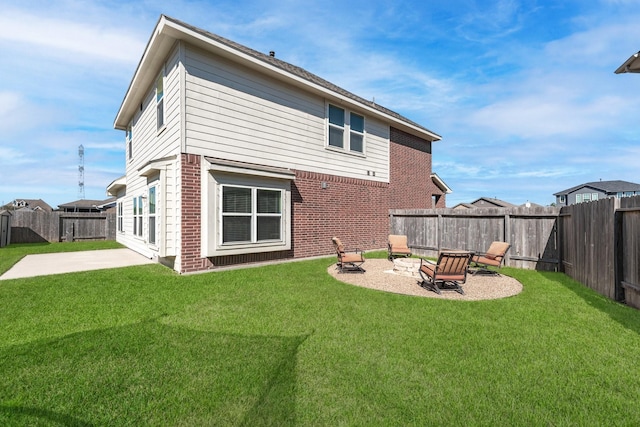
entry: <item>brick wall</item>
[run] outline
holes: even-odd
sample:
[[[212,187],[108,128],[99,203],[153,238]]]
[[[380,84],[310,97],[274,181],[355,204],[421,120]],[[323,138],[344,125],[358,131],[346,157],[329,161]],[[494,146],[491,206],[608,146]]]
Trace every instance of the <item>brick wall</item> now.
[[[386,247],[389,225],[388,215],[389,203],[389,185],[385,183],[300,171],[296,171],[296,178],[292,185],[292,220],[293,224],[292,247],[295,257],[304,257],[330,254],[333,250],[332,237],[339,236],[348,249],[369,249]],[[322,188],[324,182],[327,188]]]
[[[182,153],[181,158],[181,211],[182,215],[181,222],[181,262],[178,270],[183,273],[208,269],[213,266],[211,261],[206,258],[200,258],[201,248],[201,175],[200,156],[196,155]]]
[[[390,138],[391,142],[390,147],[390,205],[392,209],[419,209],[442,208],[446,206],[445,195],[431,180],[432,166],[431,143],[424,139],[409,134],[395,128],[391,128]],[[438,196],[437,205],[433,206],[433,196]]]
[[[385,248],[389,229],[388,209],[432,208],[432,194],[443,194],[431,181],[431,144],[427,141],[392,128],[390,149],[391,159],[391,183],[386,183],[296,170],[296,179],[292,183],[291,193],[292,205],[292,249],[288,251],[206,258],[200,258],[201,199],[200,156],[182,154],[182,235],[180,272],[203,270],[217,266],[291,258],[298,258],[331,254],[333,250],[332,237],[339,236],[349,251],[357,248],[363,250]],[[444,194],[436,207],[444,207]]]

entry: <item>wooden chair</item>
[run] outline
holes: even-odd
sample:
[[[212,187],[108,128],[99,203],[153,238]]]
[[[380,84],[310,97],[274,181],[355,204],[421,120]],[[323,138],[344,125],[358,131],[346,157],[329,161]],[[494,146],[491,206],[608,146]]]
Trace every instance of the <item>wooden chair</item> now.
[[[491,243],[491,244],[487,252],[479,252],[474,254],[471,261],[475,269],[471,271],[471,274],[488,274],[499,275],[497,271],[489,269],[489,266],[498,268],[502,265],[505,256],[511,245],[505,242],[495,241]]]
[[[468,269],[472,253],[464,251],[441,251],[436,263],[422,259],[419,271],[422,280],[420,285],[441,295],[441,290],[454,290],[461,294],[465,294],[461,286],[465,283]]]
[[[361,266],[365,261],[364,256],[364,252],[359,251],[356,248],[355,252],[346,252],[344,246],[339,238],[336,237],[332,238],[338,261],[337,266],[342,274],[347,271],[364,273],[366,271]]]
[[[388,259],[392,261],[396,257],[411,257],[411,251],[407,244],[407,235],[388,235]]]

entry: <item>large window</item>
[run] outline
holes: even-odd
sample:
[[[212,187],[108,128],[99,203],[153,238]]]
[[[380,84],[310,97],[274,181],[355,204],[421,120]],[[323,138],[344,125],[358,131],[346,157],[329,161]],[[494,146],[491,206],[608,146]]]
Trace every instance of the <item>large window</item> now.
[[[261,188],[232,186],[224,185],[222,189],[222,243],[253,243],[283,240],[282,224],[283,220],[283,194],[282,190],[262,189]]]
[[[357,153],[364,153],[365,137],[365,120],[363,116],[336,106],[328,104],[328,139],[327,143],[329,147],[338,148]]]
[[[156,186],[151,186],[148,191],[148,243],[152,244],[156,244],[156,211],[157,207],[156,190]]]
[[[142,214],[143,210],[143,201],[142,196],[133,198],[133,234],[136,236],[142,237],[143,222],[143,218]]]
[[[157,129],[163,128],[164,124],[164,70],[158,77],[156,81],[156,96],[157,118]]]

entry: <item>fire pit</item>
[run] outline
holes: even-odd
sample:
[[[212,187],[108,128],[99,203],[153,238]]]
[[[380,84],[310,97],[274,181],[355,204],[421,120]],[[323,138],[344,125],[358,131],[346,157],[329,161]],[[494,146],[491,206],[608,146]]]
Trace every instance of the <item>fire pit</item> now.
[[[393,260],[394,266],[393,270],[397,274],[413,277],[419,278],[419,271],[421,260],[416,258],[397,258]]]

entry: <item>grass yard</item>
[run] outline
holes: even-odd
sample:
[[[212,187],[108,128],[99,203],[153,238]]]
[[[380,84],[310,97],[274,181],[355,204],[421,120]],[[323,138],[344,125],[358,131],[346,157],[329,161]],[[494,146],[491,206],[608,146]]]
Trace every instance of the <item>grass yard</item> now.
[[[126,425],[278,425],[367,426],[378,425],[640,425],[640,363],[640,312],[601,297],[561,274],[503,269],[525,285],[522,294],[502,300],[470,302],[403,296],[356,287],[336,281],[325,272],[332,258],[180,277],[160,264],[5,281],[0,282],[0,426],[44,425],[115,426]],[[41,245],[11,245],[0,250],[0,272],[26,253],[46,251]]]

